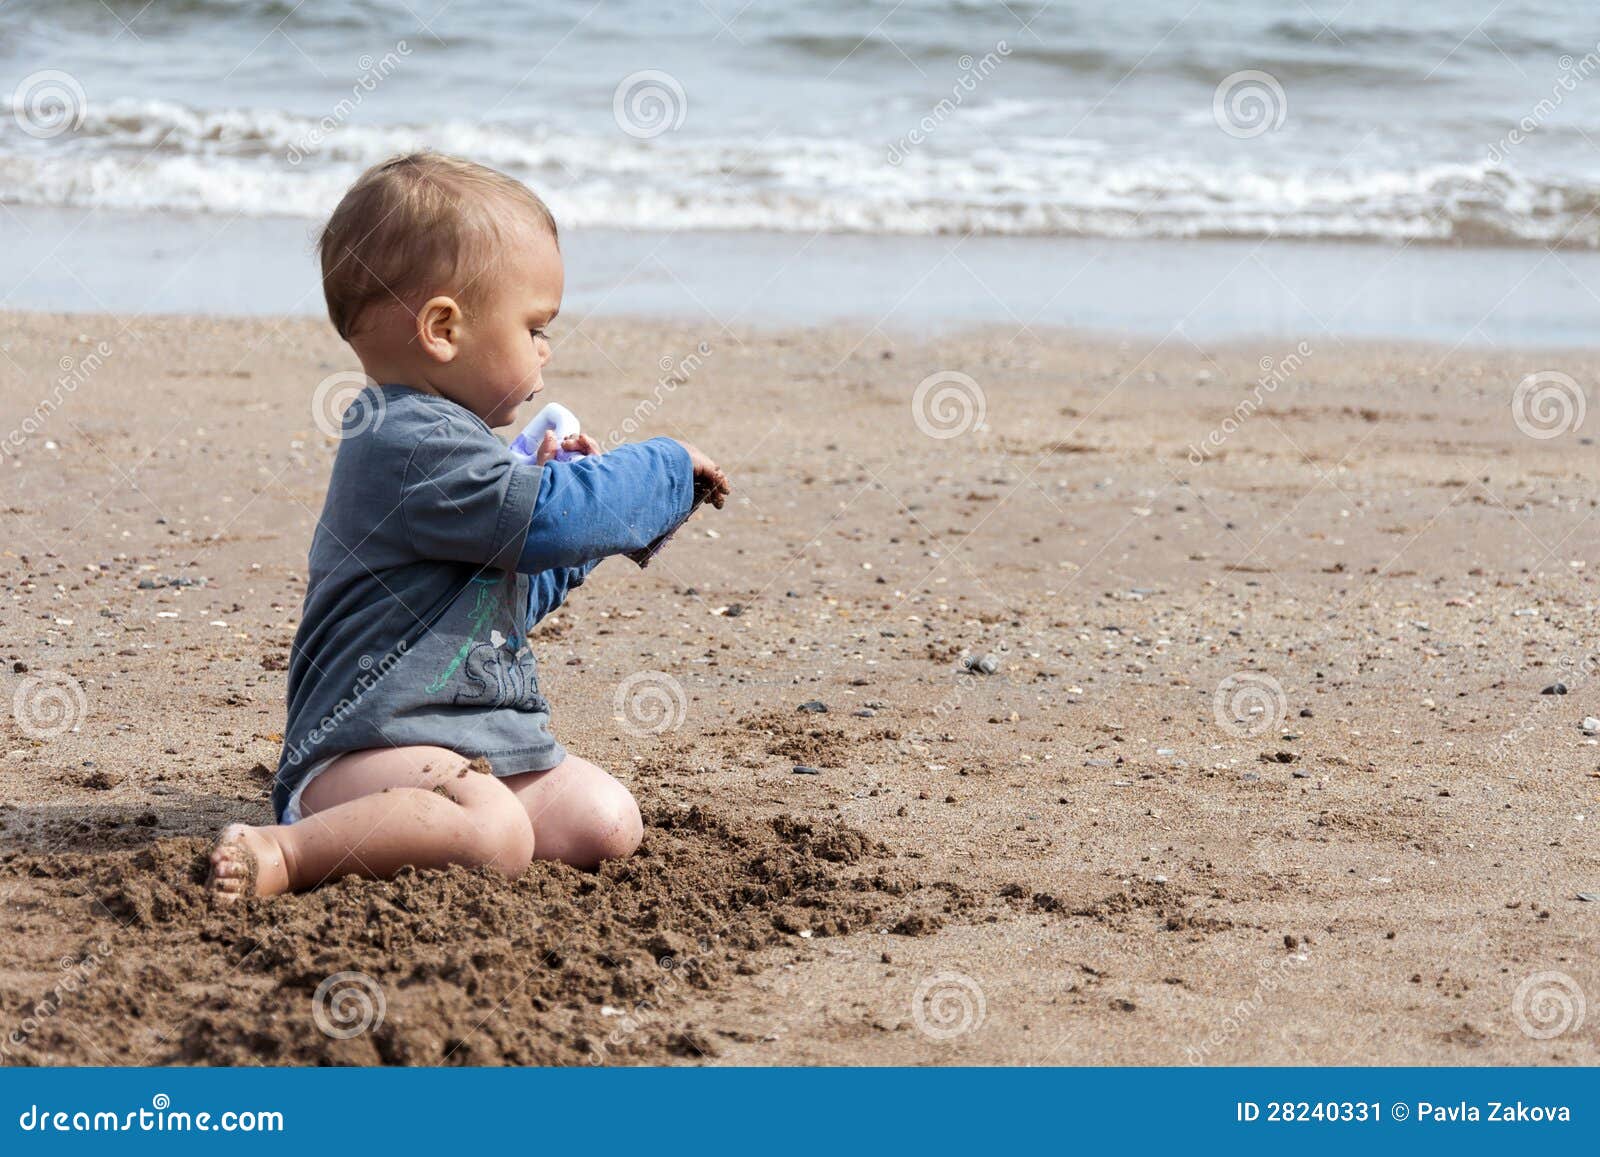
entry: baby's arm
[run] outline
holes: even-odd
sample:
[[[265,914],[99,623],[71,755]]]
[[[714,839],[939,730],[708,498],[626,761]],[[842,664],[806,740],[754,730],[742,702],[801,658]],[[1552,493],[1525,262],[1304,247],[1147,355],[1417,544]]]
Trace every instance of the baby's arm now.
[[[632,554],[645,550],[680,526],[694,508],[699,470],[691,452],[673,439],[657,438],[566,463],[548,462],[538,467],[517,467],[539,471],[538,495],[516,570],[530,574],[576,567],[616,554]]]
[[[534,574],[530,577],[528,616],[527,624],[530,628],[562,605],[570,590],[582,584],[599,560],[594,560],[575,567],[557,568]]]

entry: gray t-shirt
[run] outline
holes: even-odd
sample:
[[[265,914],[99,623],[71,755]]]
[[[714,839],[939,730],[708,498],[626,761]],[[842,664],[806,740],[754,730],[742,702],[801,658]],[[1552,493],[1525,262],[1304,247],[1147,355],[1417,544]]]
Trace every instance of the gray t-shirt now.
[[[566,756],[549,729],[550,705],[539,690],[535,661],[525,637],[534,617],[547,611],[604,555],[644,549],[681,523],[692,509],[693,477],[687,454],[677,443],[658,438],[574,463],[536,466],[520,461],[480,418],[450,400],[397,386],[366,389],[348,409],[324,507],[310,548],[308,586],[288,672],[288,720],[272,800],[278,816],[313,764],[346,751],[408,745],[436,745],[488,761],[497,776],[548,769]]]

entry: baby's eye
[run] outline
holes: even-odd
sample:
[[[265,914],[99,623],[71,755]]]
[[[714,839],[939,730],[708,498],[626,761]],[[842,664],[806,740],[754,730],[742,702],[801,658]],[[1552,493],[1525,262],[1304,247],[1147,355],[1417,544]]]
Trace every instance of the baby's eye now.
[[[534,338],[543,338],[548,341],[548,335],[546,331],[540,328],[534,328],[529,331]]]

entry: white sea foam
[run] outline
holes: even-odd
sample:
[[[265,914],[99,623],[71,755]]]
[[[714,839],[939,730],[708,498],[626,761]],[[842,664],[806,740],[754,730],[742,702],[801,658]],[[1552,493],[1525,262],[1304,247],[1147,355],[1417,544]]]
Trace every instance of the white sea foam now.
[[[505,124],[349,125],[324,133],[318,120],[273,110],[196,110],[168,101],[121,101],[91,107],[69,141],[21,142],[0,151],[0,200],[16,204],[316,218],[327,213],[356,172],[379,159],[410,149],[441,146],[505,169],[537,186],[566,225],[927,234],[1032,234],[1119,237],[1286,237],[1600,245],[1600,185],[1542,181],[1482,162],[1334,169],[1261,161],[1130,158],[1092,140],[1015,136],[1003,145],[916,150],[897,165],[886,164],[881,145],[839,137],[784,136],[758,140],[666,137],[642,142],[620,135],[566,134]]]

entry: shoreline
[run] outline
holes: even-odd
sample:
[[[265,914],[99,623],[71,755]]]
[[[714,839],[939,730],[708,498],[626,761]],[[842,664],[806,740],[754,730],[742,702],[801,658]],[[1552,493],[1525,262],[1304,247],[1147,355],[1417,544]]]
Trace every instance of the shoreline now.
[[[1163,336],[1196,341],[1269,341],[1319,334],[1338,340],[1401,340],[1484,347],[1582,348],[1600,343],[1600,304],[1586,287],[1600,282],[1600,251],[1241,240],[1112,240],[1083,238],[615,231],[565,230],[568,313],[639,317],[665,324],[693,321],[772,332],[799,326],[875,327],[921,337],[976,325],[1071,331],[1132,340]],[[322,307],[311,242],[317,223],[295,219],[11,208],[17,242],[0,261],[0,283],[9,286],[0,308],[45,312],[149,312],[227,317],[318,316]]]

